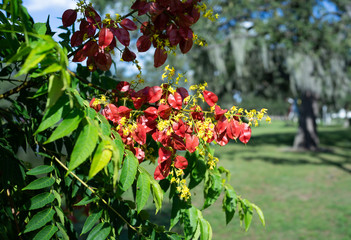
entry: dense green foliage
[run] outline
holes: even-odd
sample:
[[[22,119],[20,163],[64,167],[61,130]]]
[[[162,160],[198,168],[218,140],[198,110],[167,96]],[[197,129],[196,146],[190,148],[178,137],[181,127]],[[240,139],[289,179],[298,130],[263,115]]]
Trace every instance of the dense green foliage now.
[[[195,206],[190,199],[181,196],[170,176],[160,181],[155,180],[146,169],[145,162],[140,164],[134,153],[127,148],[111,123],[99,112],[90,107],[88,99],[101,95],[114,96],[110,90],[115,88],[118,82],[114,79],[109,71],[103,72],[99,70],[90,73],[89,68],[78,65],[75,74],[68,69],[69,59],[79,51],[79,47],[73,49],[70,38],[74,28],[62,27],[65,32],[59,35],[62,40],[59,44],[53,40],[49,22],[45,23],[35,23],[21,3],[16,1],[3,1],[0,7],[0,43],[1,47],[0,56],[1,61],[0,80],[4,90],[0,96],[0,111],[1,115],[0,142],[1,163],[0,233],[1,239],[77,239],[81,236],[88,239],[117,239],[125,233],[131,239],[212,239],[212,225],[202,216],[202,211],[212,205],[223,195],[222,207],[227,225],[233,218],[234,214],[238,215],[246,231],[249,227],[255,211],[264,226],[265,221],[261,210],[254,204],[237,194],[229,183],[231,173],[223,167],[209,166],[208,155],[204,155],[200,151],[186,152],[187,166],[183,174],[185,178],[189,179],[188,192],[196,187],[202,188],[204,202],[202,206]],[[144,209],[150,197],[154,203],[156,214],[162,209],[163,201],[167,196],[171,204],[170,229],[166,228],[164,223],[157,225],[149,216],[153,214]],[[155,150],[148,158],[148,162],[155,162],[157,150],[161,148],[160,143],[147,138],[147,148]],[[86,215],[82,229],[77,229],[77,220],[74,213],[75,209],[83,209]],[[209,143],[204,143],[202,151],[210,153],[213,158],[214,152]],[[172,228],[177,225],[183,226],[180,232],[173,232]],[[215,94],[207,92],[211,97]]]

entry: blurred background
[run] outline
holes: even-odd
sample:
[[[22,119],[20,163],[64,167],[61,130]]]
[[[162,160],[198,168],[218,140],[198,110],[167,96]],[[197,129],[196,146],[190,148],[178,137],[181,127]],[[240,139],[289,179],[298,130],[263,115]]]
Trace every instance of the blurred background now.
[[[233,142],[222,148],[216,148],[217,156],[220,160],[219,165],[225,166],[232,172],[231,183],[237,191],[260,207],[265,215],[267,226],[262,228],[257,216],[247,233],[240,227],[238,219],[225,227],[224,214],[221,210],[221,199],[217,200],[217,205],[203,212],[213,226],[213,239],[351,239],[351,66],[351,2],[347,0],[283,0],[260,0],[244,1],[224,0],[210,1],[206,3],[220,16],[215,23],[205,19],[200,19],[193,31],[208,42],[206,47],[195,47],[185,56],[179,55],[168,58],[167,63],[186,75],[189,81],[189,85],[206,81],[209,89],[218,95],[221,107],[230,107],[234,105],[251,109],[267,108],[272,120],[272,124],[263,124],[253,130],[253,136],[247,146]],[[51,23],[57,27],[61,24],[59,18],[65,9],[74,8],[74,1],[51,1],[47,3],[37,0],[25,0],[24,4],[37,22],[45,22],[49,13]],[[127,12],[131,1],[94,0],[94,6],[99,9],[102,16],[106,13],[122,15]],[[163,69],[153,70],[152,55],[140,55],[146,80],[151,83],[160,80]],[[127,65],[117,63],[116,69],[110,73],[122,80],[129,80],[135,72]],[[156,218],[160,224],[168,218],[169,209],[165,208]],[[193,197],[201,202],[202,192],[195,193]]]

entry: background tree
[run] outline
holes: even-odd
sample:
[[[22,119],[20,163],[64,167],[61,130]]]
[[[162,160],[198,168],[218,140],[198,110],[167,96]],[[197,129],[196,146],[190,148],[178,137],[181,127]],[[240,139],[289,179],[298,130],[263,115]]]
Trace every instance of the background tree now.
[[[196,48],[191,55],[191,61],[182,68],[189,73],[194,82],[206,81],[223,100],[229,105],[233,102],[233,94],[241,94],[244,107],[248,104],[257,107],[258,102],[264,102],[269,105],[273,114],[286,114],[288,107],[286,100],[290,95],[299,100],[299,127],[294,143],[294,148],[317,149],[319,141],[316,126],[316,119],[322,104],[334,109],[348,106],[350,87],[350,72],[347,67],[350,62],[350,3],[346,1],[302,1],[298,0],[284,1],[224,1],[209,1],[215,12],[219,13],[220,19],[210,24],[203,22],[195,27],[200,37],[205,35],[208,46],[204,48]]]
[[[180,85],[185,79],[180,75],[176,75],[173,67],[166,66],[161,78],[166,82],[160,85],[140,87],[144,81],[135,52],[152,51],[154,68],[164,65],[169,53],[178,50],[185,54],[191,49],[194,39],[191,27],[199,20],[202,10],[199,1],[175,1],[170,8],[165,1],[135,1],[126,14],[100,16],[93,6],[83,1],[78,2],[76,9],[67,9],[62,16],[63,32],[58,36],[62,39],[59,43],[54,40],[49,21],[36,24],[20,1],[4,1],[0,6],[0,44],[0,75],[1,87],[0,102],[0,188],[0,239],[80,239],[117,239],[126,235],[131,239],[212,239],[212,225],[202,216],[202,211],[215,203],[223,192],[222,207],[226,223],[232,221],[235,211],[248,230],[255,209],[264,226],[264,218],[261,210],[254,204],[237,194],[229,183],[230,171],[217,165],[218,160],[210,143],[216,143],[224,147],[233,138],[246,144],[251,136],[251,125],[266,116],[266,110],[244,112],[238,108],[222,109],[215,94],[207,89],[206,83],[191,86],[192,93]],[[112,56],[115,50],[123,61],[131,63],[139,72],[131,76],[128,82],[116,80],[109,71],[113,65]],[[164,222],[160,227],[150,216],[160,212],[165,195],[171,201],[171,212],[167,230]],[[203,189],[203,205],[201,209],[193,204],[191,191],[197,186]],[[75,208],[83,208],[85,216],[83,228],[77,230]],[[150,213],[144,209],[150,196],[155,206]],[[70,60],[79,63],[74,72],[68,68]],[[171,229],[178,223],[183,226],[182,231],[176,232]],[[198,103],[202,99],[206,104],[206,110],[202,110]],[[137,40],[130,32],[138,30]],[[140,21],[143,14],[148,23]]]

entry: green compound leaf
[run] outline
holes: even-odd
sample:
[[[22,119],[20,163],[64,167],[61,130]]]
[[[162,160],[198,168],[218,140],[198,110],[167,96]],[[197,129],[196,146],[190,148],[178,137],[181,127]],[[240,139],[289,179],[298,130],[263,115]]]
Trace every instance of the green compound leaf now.
[[[55,182],[55,179],[50,177],[43,177],[38,179],[37,179],[30,183],[24,188],[21,190],[34,190],[41,189],[52,186]]]
[[[75,130],[78,126],[80,122],[83,118],[84,116],[84,112],[79,109],[75,108],[69,113],[55,130],[50,137],[44,144],[46,144],[52,142],[69,134]]]
[[[106,240],[111,230],[111,226],[108,223],[104,222],[105,223],[101,223],[94,227],[94,229],[90,232],[88,237],[87,240]]]
[[[55,195],[50,192],[44,192],[46,193],[42,193],[35,196],[30,199],[30,205],[29,210],[31,210],[41,208],[45,206],[45,205],[54,201],[55,197]]]
[[[52,220],[55,213],[55,211],[51,208],[47,209],[46,209],[40,212],[39,212],[33,216],[26,226],[24,233],[26,233],[32,231],[33,231],[42,227],[48,222]]]
[[[143,208],[147,202],[150,192],[150,179],[149,177],[146,173],[142,172],[141,171],[138,177],[137,184],[136,198],[137,210],[138,214]]]
[[[87,160],[88,158],[92,153],[96,146],[98,139],[98,131],[96,127],[91,124],[87,121],[87,124],[85,124],[80,133],[77,140],[72,152],[69,164],[69,170],[71,171]]]
[[[34,175],[45,174],[50,172],[54,170],[53,166],[44,165],[40,165],[40,166],[34,168],[30,170],[25,174],[30,175]]]
[[[81,234],[82,235],[88,232],[95,224],[100,218],[102,214],[102,210],[96,213],[92,213],[86,220],[83,227]]]
[[[52,225],[48,226],[47,226],[42,229],[42,230],[37,233],[33,239],[34,240],[50,240],[53,235],[58,231],[58,228],[56,226]]]
[[[134,181],[137,172],[137,168],[139,164],[139,163],[137,159],[131,151],[127,150],[126,151],[126,156],[124,160],[121,172],[120,179],[120,185],[122,190],[125,191],[131,186]]]
[[[69,104],[69,100],[67,96],[68,95],[62,95],[57,101],[54,106],[53,106],[47,110],[37,130],[34,134],[34,135],[45,130],[50,127],[51,127],[67,115],[70,109]]]

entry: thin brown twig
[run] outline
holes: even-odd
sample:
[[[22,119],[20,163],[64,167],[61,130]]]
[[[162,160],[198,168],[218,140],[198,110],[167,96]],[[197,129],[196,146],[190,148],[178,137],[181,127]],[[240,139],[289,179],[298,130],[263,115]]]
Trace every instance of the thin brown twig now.
[[[74,173],[67,168],[55,155],[52,155],[53,159],[63,168],[71,175],[77,180],[85,187],[91,191],[91,193],[98,197],[103,203],[119,217],[128,225],[128,227],[135,231],[139,234],[145,238],[147,237],[142,234],[142,233],[138,231],[136,227],[132,226],[120,213],[116,210],[103,198],[91,187],[80,178]],[[37,144],[41,146],[45,152],[50,153],[51,151],[47,149],[43,146],[37,142]]]
[[[36,84],[32,81],[26,81],[24,82],[20,85],[15,88],[12,89],[2,94],[0,94],[0,99],[6,98],[14,94],[19,92],[24,89],[28,88],[35,85]]]
[[[100,87],[79,76],[75,73],[68,69],[67,70],[71,76],[75,77],[76,78],[83,83],[88,85],[88,86],[96,89],[109,95],[114,95],[114,93],[110,91]]]
[[[16,227],[19,239],[22,240],[21,236],[20,235],[21,232],[18,224],[16,216],[16,212],[13,199],[12,200],[11,194],[9,189],[7,189],[6,192],[6,194],[9,200],[11,207],[11,211],[13,215],[14,220]]]

